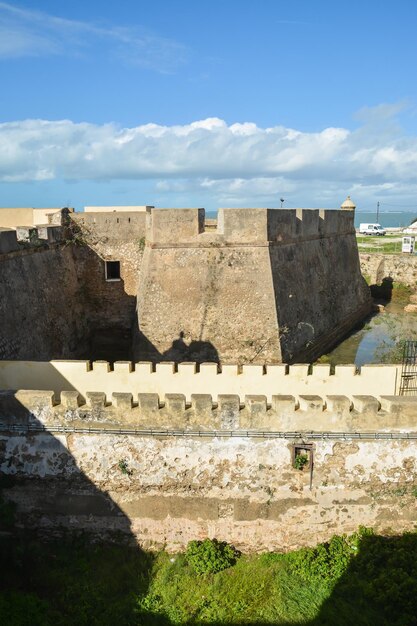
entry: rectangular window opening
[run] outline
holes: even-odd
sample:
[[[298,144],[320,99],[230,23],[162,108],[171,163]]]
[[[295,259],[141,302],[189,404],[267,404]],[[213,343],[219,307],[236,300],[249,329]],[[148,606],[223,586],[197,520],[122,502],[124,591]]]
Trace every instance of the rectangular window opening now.
[[[292,445],[291,450],[291,456],[292,466],[297,469],[302,470],[306,469],[311,470],[313,465],[313,444],[306,444],[296,444]]]
[[[105,261],[105,277],[106,281],[119,281],[121,280],[120,271],[120,261]]]

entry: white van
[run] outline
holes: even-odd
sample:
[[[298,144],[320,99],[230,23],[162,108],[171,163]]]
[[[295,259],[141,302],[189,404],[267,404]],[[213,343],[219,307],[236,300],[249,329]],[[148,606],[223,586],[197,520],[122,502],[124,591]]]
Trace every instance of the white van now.
[[[364,235],[368,235],[381,236],[385,235],[386,233],[385,229],[379,224],[377,223],[361,223],[359,229],[359,233]]]

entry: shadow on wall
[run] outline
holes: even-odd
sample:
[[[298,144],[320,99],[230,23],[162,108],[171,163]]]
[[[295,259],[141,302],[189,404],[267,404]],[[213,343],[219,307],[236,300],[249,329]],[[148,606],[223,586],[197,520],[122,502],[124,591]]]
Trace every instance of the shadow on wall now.
[[[132,360],[132,340],[133,324],[135,319],[136,297],[127,293],[123,279],[113,280],[106,280],[105,273],[105,260],[96,253],[90,246],[83,246],[74,246],[74,254],[76,259],[80,285],[80,291],[85,304],[85,314],[88,318],[89,337],[83,349],[79,350],[78,357],[93,360],[105,360],[112,362],[119,360]]]
[[[390,302],[392,298],[393,285],[394,281],[391,277],[386,277],[382,279],[381,284],[376,284],[370,285],[370,289],[372,297],[377,300],[382,300],[386,302]]]
[[[129,519],[104,488],[110,472],[120,482],[120,490],[129,489],[130,478],[128,462],[115,454],[113,458],[104,457],[99,459],[88,453],[88,434],[81,442],[77,461],[64,444],[65,436],[68,447],[74,446],[71,435],[55,437],[47,431],[11,435],[10,426],[17,423],[40,428],[41,424],[14,397],[12,391],[0,394],[0,421],[9,423],[9,432],[4,426],[0,436],[0,452],[3,496],[17,505],[17,511],[14,526],[0,528],[0,592],[16,594],[8,602],[0,595],[0,623],[3,611],[23,605],[21,617],[8,615],[3,622],[13,626],[61,624],[115,624],[171,626],[170,620],[163,614],[156,615],[138,604],[138,598],[146,596],[151,581],[153,557],[136,546]],[[356,556],[345,573],[339,578],[327,600],[317,608],[317,618],[301,620],[298,626],[412,626],[417,624],[416,564],[417,560],[417,535],[409,534],[399,537],[363,536]],[[31,612],[36,604],[30,594],[46,599],[55,610],[60,610],[59,620],[36,621]],[[292,599],[292,612],[298,615],[311,615],[315,609],[306,605],[306,590],[310,584],[300,580],[300,596]],[[117,554],[117,546],[107,549],[94,545],[88,537],[129,545]],[[41,572],[44,553],[54,562],[48,562],[49,578],[38,580],[35,565]],[[219,602],[222,593],[213,581],[207,601]],[[250,623],[260,626],[290,623],[283,619],[265,621],[252,619]],[[101,476],[103,489],[93,483],[82,468]],[[235,622],[222,620],[209,622],[227,626],[242,625],[246,622],[241,619]],[[271,593],[280,575],[279,567],[270,577]],[[207,620],[201,622],[195,614],[188,623],[202,626]],[[53,549],[47,547],[41,540],[56,540]],[[65,562],[65,550],[71,550],[70,564]],[[4,522],[4,508],[0,501],[0,522]],[[275,596],[281,601],[285,586]],[[78,562],[72,558],[72,550],[79,555]],[[61,539],[65,548],[61,551],[57,539]],[[88,605],[77,606],[80,601],[85,602],[88,597]],[[64,611],[71,611],[76,620]],[[84,534],[84,543],[78,543]],[[311,590],[308,596],[312,603]]]
[[[28,424],[33,429],[42,428],[42,424],[14,398],[13,392],[0,392],[0,532],[0,623],[15,626],[54,624],[140,624],[153,623],[151,614],[139,612],[132,592],[141,595],[147,593],[151,569],[154,557],[137,546],[129,519],[106,491],[97,487],[84,472],[63,442],[66,436],[68,446],[72,435],[53,436],[48,430],[26,433]],[[106,465],[105,472],[112,471],[120,475],[121,488],[128,488],[130,472],[127,462],[115,454],[114,458],[96,459],[96,464]],[[62,613],[47,618],[37,615],[43,602],[48,603],[53,595],[55,600],[49,604],[55,611],[69,609],[78,617],[74,620]],[[124,584],[122,590],[115,583],[114,572],[108,570],[110,566],[117,567]],[[88,596],[90,605],[73,609],[79,600],[79,595]],[[46,579],[43,578],[44,553],[57,562],[48,563]],[[4,423],[22,425],[21,433],[8,431]],[[96,572],[93,568],[101,553],[100,569]],[[115,562],[118,548],[123,562]],[[35,571],[37,567],[41,574],[38,581]],[[90,589],[88,595],[82,585]],[[158,624],[169,623],[158,619]],[[124,616],[119,620],[122,607]],[[78,561],[72,557],[78,553]],[[123,567],[127,572],[123,578]]]
[[[170,348],[162,353],[149,341],[142,331],[139,330],[137,341],[139,361],[166,362],[174,362],[178,363],[185,362],[206,363],[204,362],[220,363],[217,350],[211,342],[205,341],[191,341],[188,345],[184,339],[184,332],[180,331],[177,339],[174,339]]]
[[[132,326],[135,316],[136,296],[126,293],[124,280],[106,280],[104,259],[82,239],[69,239],[48,247],[24,249],[1,261],[0,280],[0,359],[11,359],[45,361],[53,359],[81,359],[130,360],[132,355]]]

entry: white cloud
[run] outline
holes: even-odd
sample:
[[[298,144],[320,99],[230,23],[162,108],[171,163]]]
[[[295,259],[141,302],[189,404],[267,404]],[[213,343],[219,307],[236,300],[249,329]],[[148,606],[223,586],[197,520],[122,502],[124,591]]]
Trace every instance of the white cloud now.
[[[376,132],[373,122],[366,123],[354,131],[341,128],[328,128],[312,133],[282,127],[262,128],[253,123],[237,123],[229,125],[216,117],[185,125],[163,126],[151,124],[129,128],[120,128],[113,124],[99,125],[61,121],[30,120],[0,124],[0,179],[4,182],[59,180],[85,181],[152,180],[156,197],[178,194],[184,199],[187,193],[213,197],[219,204],[265,205],[281,195],[298,198],[302,195],[325,205],[334,197],[338,203],[350,191],[367,198],[379,193],[387,195],[415,195],[417,182],[417,137],[406,135],[400,128],[387,134]]]
[[[62,55],[85,55],[95,45],[100,44],[102,54],[118,57],[127,63],[164,73],[173,71],[186,60],[187,50],[185,46],[171,39],[160,37],[136,27],[109,26],[60,18],[43,12],[19,8],[9,3],[0,2],[0,59],[6,59],[29,56]]]

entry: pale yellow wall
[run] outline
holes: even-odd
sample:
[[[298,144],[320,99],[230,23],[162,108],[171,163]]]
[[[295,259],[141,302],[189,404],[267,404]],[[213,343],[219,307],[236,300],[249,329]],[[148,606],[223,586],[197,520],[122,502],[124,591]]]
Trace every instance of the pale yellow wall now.
[[[33,226],[48,224],[48,215],[50,215],[61,211],[61,208],[41,208],[37,209],[33,209]]]
[[[146,206],[84,206],[84,212],[126,212],[145,212],[148,207]]]
[[[88,361],[55,361],[49,362],[0,361],[0,389],[36,389],[53,390],[58,393],[62,390],[76,390],[85,398],[87,392],[105,392],[109,403],[114,392],[131,392],[136,399],[138,393],[156,393],[162,398],[165,394],[176,393],[184,394],[189,403],[192,394],[211,394],[215,401],[219,394],[235,394],[243,398],[247,395],[265,395],[270,403],[273,395],[316,395],[320,396],[343,395],[350,397],[357,395],[368,395],[372,396],[393,395],[397,394],[401,365],[364,365],[358,375],[354,365],[336,367],[335,374],[330,376],[328,365],[314,365],[312,376],[307,374],[309,365],[292,365],[286,375],[286,365],[268,365],[265,374],[262,366],[252,365],[243,366],[242,373],[238,373],[237,365],[223,365],[222,374],[217,374],[217,364],[201,364],[199,373],[195,373],[196,364],[178,364],[178,372],[174,372],[172,363],[156,363],[156,371],[152,373],[152,366],[148,363],[136,363],[134,372],[130,362],[115,362],[113,372],[107,362],[94,362],[90,371]]]
[[[0,227],[15,228],[19,226],[35,226],[48,224],[48,215],[61,211],[61,208],[0,208]]]
[[[0,208],[0,227],[11,228],[15,228],[19,226],[33,226],[33,208]]]

